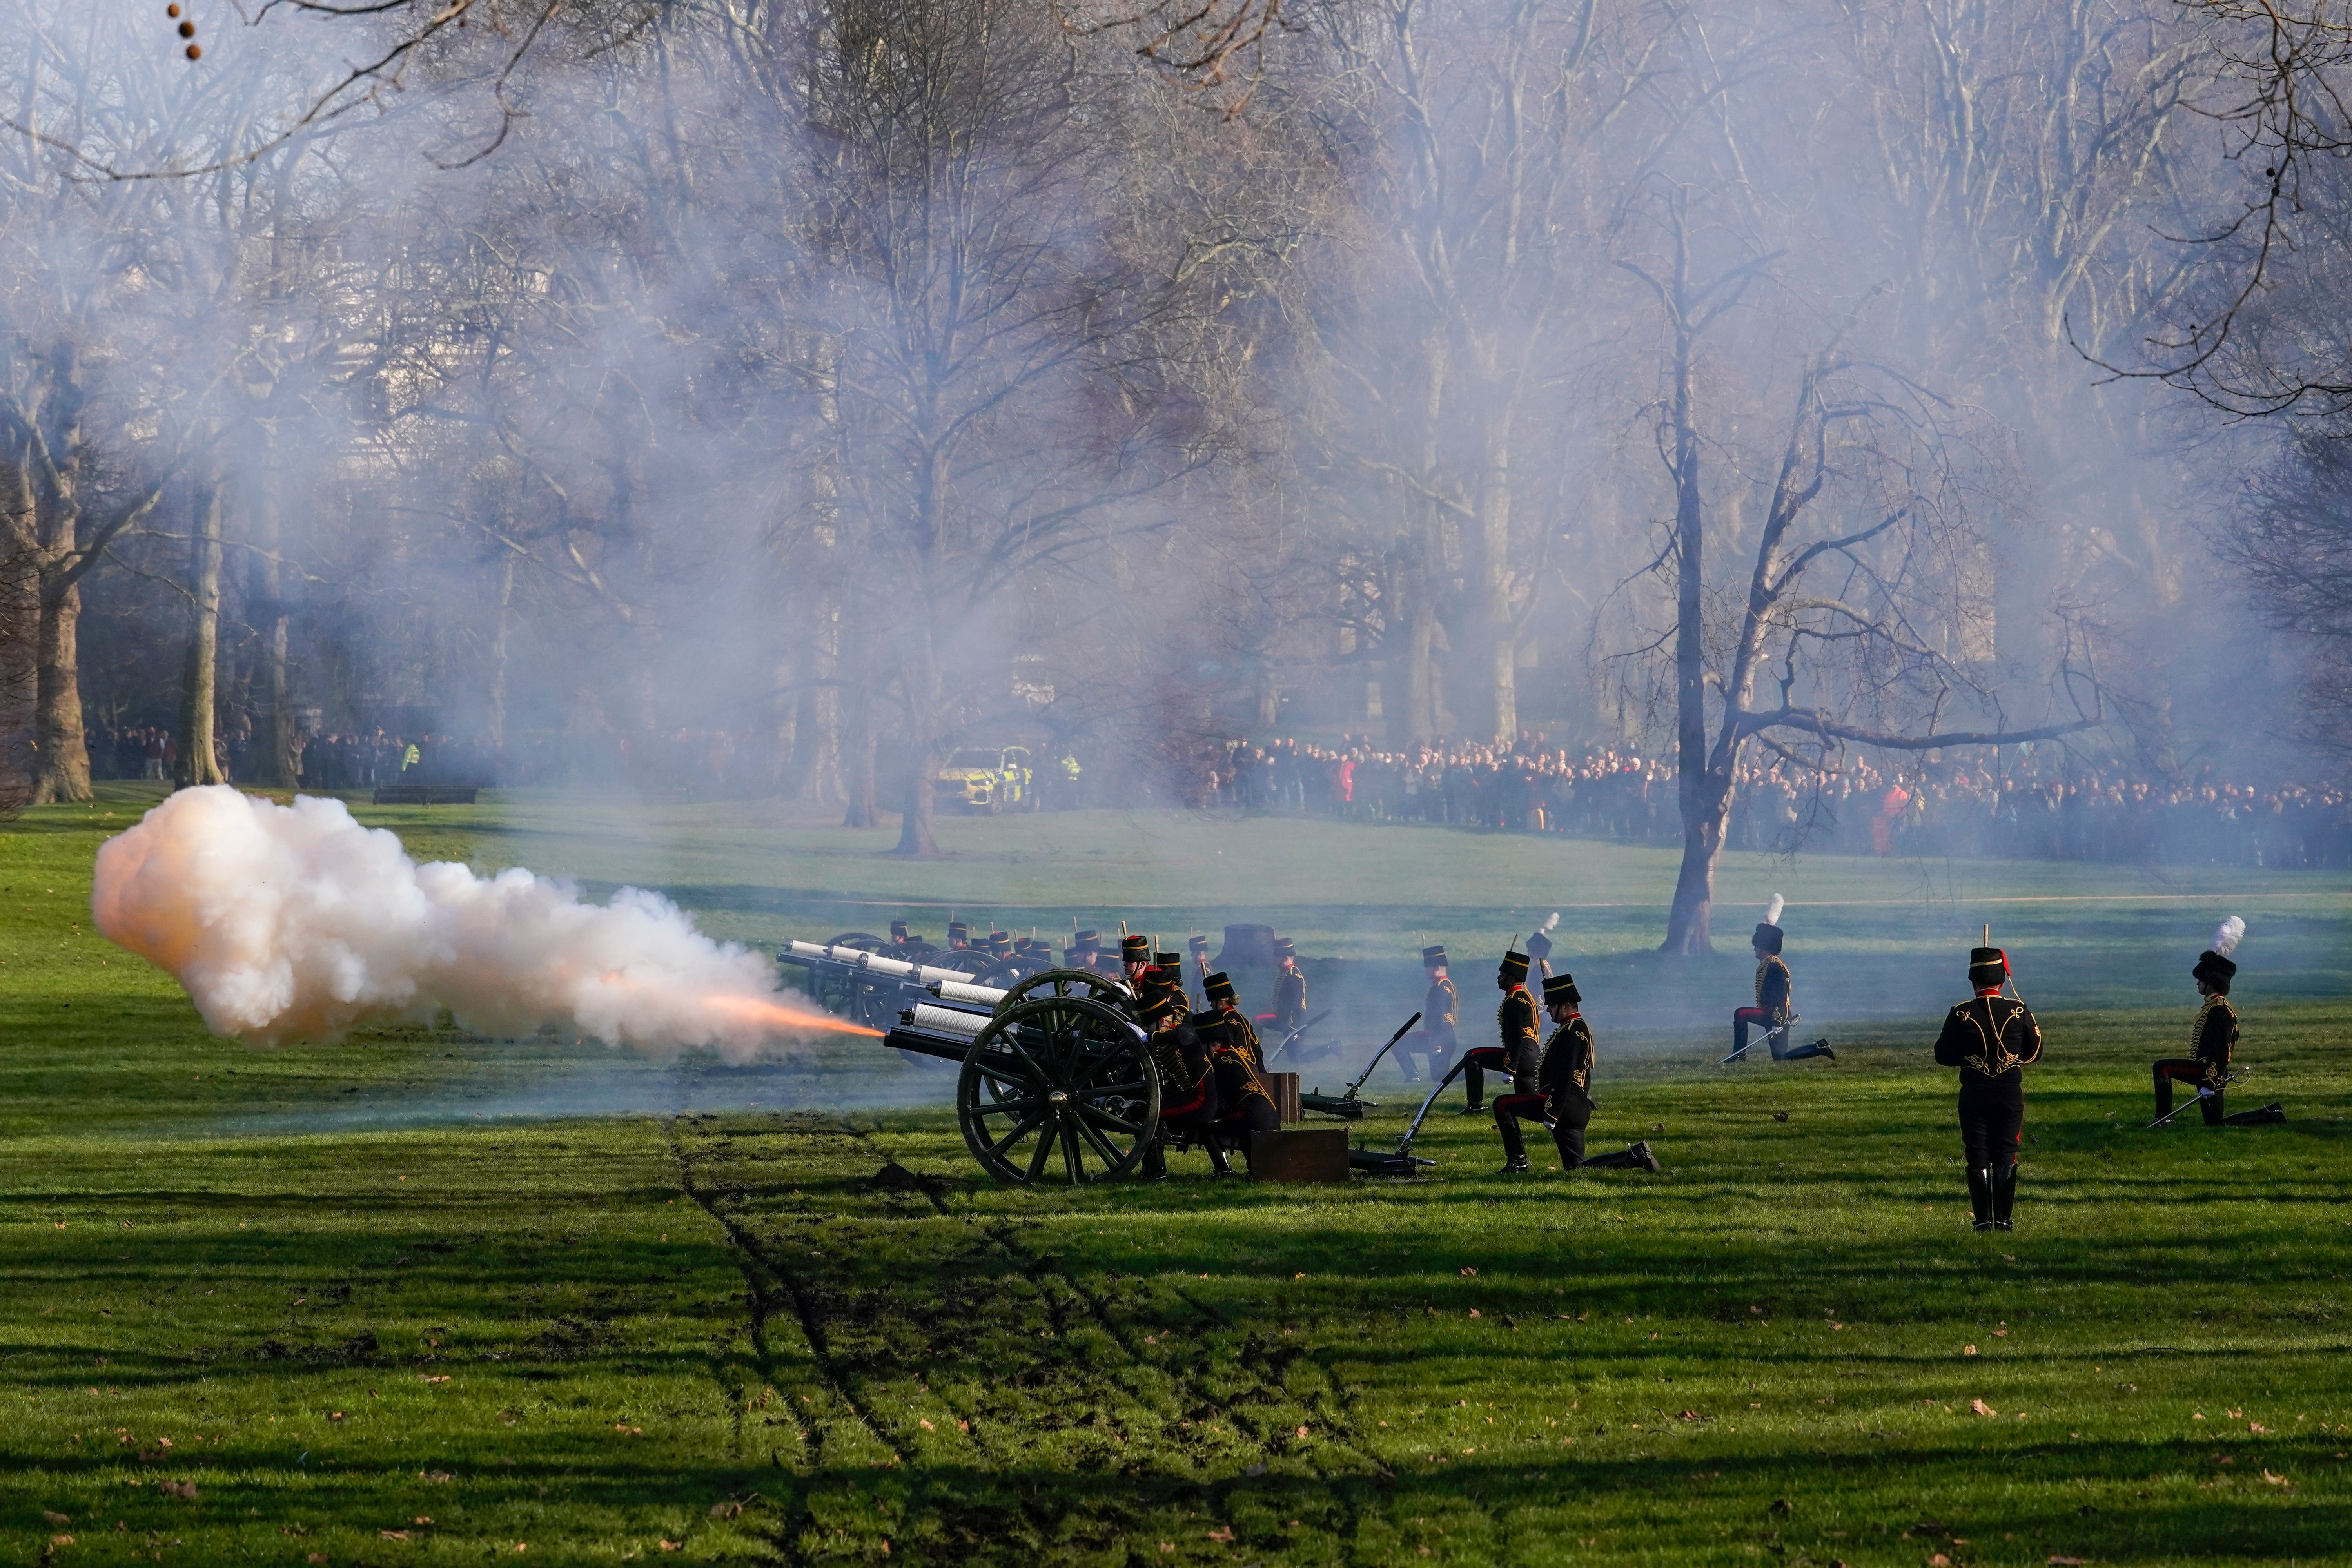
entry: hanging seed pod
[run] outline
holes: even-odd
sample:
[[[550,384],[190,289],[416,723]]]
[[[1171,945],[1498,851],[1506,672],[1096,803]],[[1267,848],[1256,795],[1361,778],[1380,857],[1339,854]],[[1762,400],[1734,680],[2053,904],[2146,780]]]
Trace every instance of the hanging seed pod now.
[[[179,4],[174,3],[167,5],[166,9],[168,17],[178,18],[182,14],[182,8]]]
[[[183,20],[178,26],[178,34],[184,38],[192,38],[195,36],[196,28],[193,21]]]
[[[202,50],[200,46],[191,43],[186,47],[185,55],[189,60],[196,60],[201,58]]]

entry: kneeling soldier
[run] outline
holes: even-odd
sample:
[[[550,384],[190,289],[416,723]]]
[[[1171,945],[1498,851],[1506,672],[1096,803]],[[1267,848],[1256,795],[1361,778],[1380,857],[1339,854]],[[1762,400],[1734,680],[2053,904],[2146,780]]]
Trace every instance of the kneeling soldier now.
[[[1140,1005],[1141,1019],[1150,1034],[1149,1050],[1162,1084],[1159,1132],[1145,1151],[1139,1173],[1144,1180],[1159,1180],[1166,1177],[1165,1138],[1171,1130],[1206,1135],[1215,1123],[1219,1110],[1216,1082],[1207,1045],[1192,1026],[1181,994],[1171,988],[1157,987]],[[1211,1138],[1206,1144],[1213,1166],[1219,1176],[1232,1173],[1223,1149]]]
[[[1661,1167],[1646,1142],[1638,1142],[1624,1151],[1587,1157],[1584,1134],[1596,1104],[1588,1094],[1595,1051],[1591,1028],[1580,1014],[1580,993],[1570,974],[1561,973],[1544,982],[1545,1006],[1557,1025],[1528,1085],[1523,1080],[1513,1093],[1496,1096],[1493,1113],[1505,1147],[1507,1163],[1497,1174],[1521,1173],[1530,1170],[1518,1121],[1521,1116],[1539,1116],[1552,1132],[1563,1172],[1582,1168],[1637,1167],[1656,1173]]]
[[[1246,1059],[1254,1074],[1264,1074],[1263,1045],[1251,1019],[1239,1006],[1236,989],[1223,971],[1208,974],[1204,987],[1209,1004],[1208,1011],[1192,1018],[1196,1029],[1213,1027]]]
[[[1736,1009],[1733,1016],[1733,1050],[1727,1061],[1740,1058],[1748,1047],[1748,1032],[1752,1026],[1764,1028],[1774,1060],[1796,1060],[1825,1056],[1833,1062],[1836,1057],[1826,1037],[1799,1048],[1790,1047],[1790,1031],[1798,1016],[1793,1008],[1791,973],[1782,955],[1786,933],[1777,922],[1784,901],[1776,893],[1768,909],[1766,920],[1755,926],[1750,942],[1757,960],[1754,1006]]]
[[[2206,1126],[2263,1124],[2285,1121],[2282,1108],[2274,1102],[2253,1110],[2224,1115],[2224,1092],[2235,1045],[2240,1039],[2239,1021],[2229,998],[2237,966],[2229,955],[2243,934],[2243,921],[2233,916],[2216,931],[2213,946],[2200,954],[2191,973],[2203,1002],[2189,1030],[2190,1057],[2161,1059],[2153,1064],[2156,1119],[2158,1123],[2171,1116],[2175,1080],[2194,1084]]]
[[[2023,1117],[2022,1067],[2037,1062],[2043,1044],[2036,1021],[2022,1002],[2001,994],[2010,973],[2004,952],[1995,947],[1973,948],[1968,973],[1975,997],[1950,1008],[1934,1049],[1937,1064],[1960,1068],[1958,1106],[1976,1230],[2010,1230],[2017,1177],[2017,1155]]]
[[[1497,1010],[1499,1047],[1470,1050],[1466,1055],[1464,1070],[1467,1097],[1463,1115],[1480,1114],[1485,1110],[1485,1068],[1491,1064],[1510,1075],[1515,1090],[1530,1090],[1541,1055],[1536,1003],[1525,985],[1530,971],[1530,956],[1515,949],[1507,952],[1497,970],[1497,988],[1505,994]]]

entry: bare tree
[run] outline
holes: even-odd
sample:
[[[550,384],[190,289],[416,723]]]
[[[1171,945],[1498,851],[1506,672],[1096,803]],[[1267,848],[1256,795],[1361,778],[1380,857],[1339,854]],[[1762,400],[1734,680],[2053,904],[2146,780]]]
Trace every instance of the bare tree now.
[[[1967,592],[1972,484],[1968,445],[1949,409],[1913,383],[1864,359],[1849,345],[1853,324],[1767,375],[1779,411],[1707,406],[1710,381],[1726,405],[1733,371],[1701,358],[1709,335],[1772,282],[1770,255],[1700,256],[1687,192],[1675,187],[1658,204],[1663,258],[1620,260],[1656,303],[1664,331],[1663,395],[1652,410],[1673,511],[1650,566],[1633,581],[1672,589],[1646,638],[1614,657],[1670,689],[1684,849],[1663,952],[1707,952],[1713,888],[1746,747],[1752,742],[1811,771],[1830,770],[1849,745],[1906,751],[2036,740],[2079,731],[2100,721],[2095,684],[2070,661],[2057,676],[2073,710],[2060,721],[2011,730],[1987,675],[1990,602]],[[1711,552],[1744,560],[1744,588],[1709,574]],[[1760,451],[1740,452],[1738,429],[1762,422],[1780,434]],[[1706,471],[1711,453],[1731,454],[1723,478]]]

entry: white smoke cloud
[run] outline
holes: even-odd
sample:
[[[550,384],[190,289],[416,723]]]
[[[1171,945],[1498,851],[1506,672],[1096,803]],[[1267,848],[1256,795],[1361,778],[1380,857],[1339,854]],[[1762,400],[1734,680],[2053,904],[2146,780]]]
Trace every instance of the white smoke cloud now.
[[[427,1018],[444,1006],[467,1028],[511,1035],[552,1023],[652,1053],[710,1045],[736,1062],[756,1057],[778,1041],[822,1031],[873,1032],[775,1004],[768,963],[752,950],[705,938],[673,902],[655,893],[625,888],[605,906],[583,902],[575,889],[516,868],[484,879],[459,864],[414,862],[391,831],[362,827],[338,800],[298,796],[289,808],[224,785],[179,791],[99,850],[92,898],[93,919],[102,934],[174,975],[214,1032],[263,1044],[341,1037],[361,1023]]]

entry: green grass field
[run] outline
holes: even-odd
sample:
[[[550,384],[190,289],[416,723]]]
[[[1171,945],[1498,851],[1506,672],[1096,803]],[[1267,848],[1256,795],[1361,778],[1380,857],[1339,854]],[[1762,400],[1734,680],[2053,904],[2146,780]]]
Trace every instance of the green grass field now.
[[[89,933],[90,856],[153,797],[120,788],[94,808],[45,808],[0,834],[0,1562],[367,1563],[437,1560],[1104,1563],[1738,1563],[1905,1564],[2352,1561],[2352,1370],[2347,1370],[2352,887],[2344,878],[2037,866],[1733,862],[1717,929],[1735,945],[1768,891],[1786,892],[1801,1005],[1840,1046],[1840,1063],[1713,1068],[1746,962],[1667,964],[1651,955],[1672,862],[1654,850],[1419,829],[1089,815],[949,825],[945,863],[877,858],[887,840],[735,805],[650,807],[548,799],[361,816],[399,829],[416,854],[667,888],[714,933],[759,941],[961,911],[1043,925],[1131,918],[1158,931],[1265,919],[1300,937],[1318,990],[1368,1036],[1414,997],[1413,947],[1444,939],[1473,982],[1506,937],[1555,909],[1601,1037],[1596,1148],[1646,1136],[1668,1169],[1501,1179],[1491,1125],[1447,1113],[1423,1136],[1431,1179],[1328,1190],[1213,1184],[1194,1157],[1165,1185],[1015,1192],[979,1183],[932,1077],[855,1043],[761,1068],[643,1061],[559,1037],[496,1042],[417,1026],[268,1053],[207,1037],[174,984]],[[2031,1090],[2017,1232],[1969,1233],[1948,1078],[1925,1058],[1957,955],[1985,920],[2011,945],[2051,1043]],[[2249,1102],[2284,1100],[2284,1127],[2147,1133],[2146,1061],[2178,1047],[2194,1003],[2182,971],[2221,913],[2243,913]],[[886,1160],[950,1179],[935,1193],[875,1190],[868,1178]],[[1405,1098],[1384,1068],[1370,1137],[1393,1138]]]

